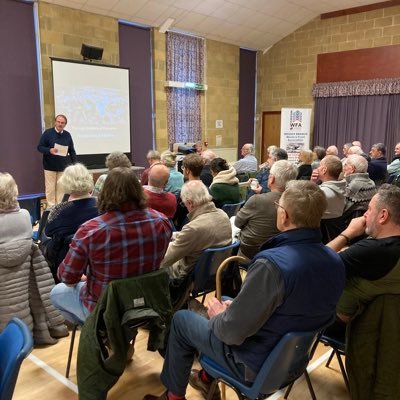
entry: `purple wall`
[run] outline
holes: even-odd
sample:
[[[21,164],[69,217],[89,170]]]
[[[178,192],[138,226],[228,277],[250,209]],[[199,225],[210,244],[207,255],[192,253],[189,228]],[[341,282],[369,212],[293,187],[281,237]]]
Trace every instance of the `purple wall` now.
[[[255,106],[256,74],[256,51],[240,49],[240,59],[239,82],[239,112],[238,135],[238,158],[241,158],[240,150],[243,144],[248,143],[254,143],[254,128]]]
[[[148,150],[153,148],[152,106],[151,65],[151,42],[150,29],[119,23],[119,38],[120,66],[130,68],[130,92],[131,114],[131,135],[132,159],[137,166],[147,166],[146,155]]]
[[[41,133],[41,119],[36,48],[34,24],[33,4],[9,0],[1,0],[0,5],[0,47],[2,54],[0,60],[0,172],[10,172],[17,182],[20,194],[40,192],[44,192],[44,181],[41,155],[36,149]]]

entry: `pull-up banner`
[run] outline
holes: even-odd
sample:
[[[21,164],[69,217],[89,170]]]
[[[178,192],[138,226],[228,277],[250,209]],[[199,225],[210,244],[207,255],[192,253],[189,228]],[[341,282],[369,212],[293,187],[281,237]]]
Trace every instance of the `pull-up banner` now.
[[[286,150],[288,154],[288,160],[296,163],[301,149],[309,149],[310,143],[310,134],[311,108],[281,108],[281,130],[280,147]]]

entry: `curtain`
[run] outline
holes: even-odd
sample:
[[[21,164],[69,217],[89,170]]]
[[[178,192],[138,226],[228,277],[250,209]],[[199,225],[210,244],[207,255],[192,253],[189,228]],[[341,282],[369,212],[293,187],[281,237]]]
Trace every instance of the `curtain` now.
[[[200,91],[194,89],[174,88],[167,88],[167,118],[168,138],[169,144],[177,142],[195,142],[201,139],[201,96]],[[204,40],[200,38],[169,32],[167,34],[167,80],[182,82],[203,83],[204,75]]]
[[[362,142],[364,151],[367,152],[374,143],[382,142],[387,146],[387,159],[391,160],[395,144],[399,141],[400,117],[400,88],[399,79],[383,79],[381,80],[323,83],[314,85],[313,93],[315,100],[314,133],[313,137],[314,145],[318,144],[326,147],[332,144],[340,146],[347,142],[358,140]]]
[[[36,149],[42,131],[40,101],[34,15],[34,4],[26,2],[5,0],[0,0],[0,47],[2,55],[0,61],[0,135],[1,139],[0,152],[0,171],[11,173],[18,184],[20,194],[43,192],[44,184],[42,161],[41,155]]]

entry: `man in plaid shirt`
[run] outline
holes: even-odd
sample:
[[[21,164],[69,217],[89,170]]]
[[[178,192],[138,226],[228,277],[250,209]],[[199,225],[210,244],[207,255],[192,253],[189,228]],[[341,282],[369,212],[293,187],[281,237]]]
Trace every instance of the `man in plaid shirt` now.
[[[110,281],[144,274],[158,269],[168,246],[172,233],[172,227],[167,217],[163,214],[146,207],[146,198],[142,188],[131,168],[119,167],[110,171],[98,199],[98,208],[101,215],[82,224],[72,239],[69,251],[57,270],[61,283],[55,286],[51,293],[51,300],[54,306],[58,308],[67,320],[74,322],[84,322],[94,308],[104,289]]]

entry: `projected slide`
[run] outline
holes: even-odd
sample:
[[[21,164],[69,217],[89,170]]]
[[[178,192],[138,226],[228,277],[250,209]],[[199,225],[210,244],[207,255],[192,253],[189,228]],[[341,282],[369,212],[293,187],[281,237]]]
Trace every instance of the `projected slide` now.
[[[129,70],[100,65],[52,59],[55,109],[56,114],[65,114],[68,119],[67,129],[72,135],[77,155],[100,154],[107,154],[114,151],[130,152]]]

